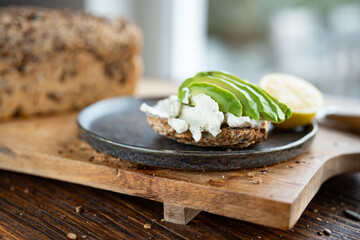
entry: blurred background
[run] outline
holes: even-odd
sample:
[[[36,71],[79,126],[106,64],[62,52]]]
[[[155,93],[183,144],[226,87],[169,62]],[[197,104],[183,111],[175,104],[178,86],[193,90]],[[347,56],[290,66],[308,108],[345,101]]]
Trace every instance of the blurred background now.
[[[360,0],[321,0],[317,1],[305,0],[284,1],[280,0],[229,0],[225,1],[211,0],[68,0],[59,1],[39,0],[32,1],[1,0],[0,6],[19,5],[33,5],[54,8],[69,8],[78,9],[105,17],[124,17],[140,26],[144,35],[143,62],[144,60],[144,78],[157,78],[180,82],[199,71],[208,70],[225,70],[256,83],[263,75],[270,72],[284,72],[297,75],[313,83],[326,93],[350,96],[360,98]]]

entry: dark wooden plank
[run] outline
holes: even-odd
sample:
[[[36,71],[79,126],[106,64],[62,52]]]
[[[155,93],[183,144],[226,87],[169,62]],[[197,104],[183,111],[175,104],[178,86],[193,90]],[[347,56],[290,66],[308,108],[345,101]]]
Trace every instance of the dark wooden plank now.
[[[285,231],[265,227],[229,218],[202,212],[186,226],[163,222],[163,208],[161,203],[139,198],[63,182],[46,179],[22,174],[0,171],[0,239],[66,239],[67,233],[74,232],[80,240],[84,236],[88,239],[261,239],[276,239],[280,238],[287,239],[357,239],[360,234],[360,223],[345,217],[343,213],[344,208],[360,212],[360,173],[343,175],[331,179],[325,183],[306,209],[299,221],[291,231]],[[326,228],[332,230],[332,236],[320,236],[316,233]],[[78,206],[82,206],[83,210],[80,214],[74,210]],[[144,228],[144,224],[148,224],[152,227],[148,229]]]

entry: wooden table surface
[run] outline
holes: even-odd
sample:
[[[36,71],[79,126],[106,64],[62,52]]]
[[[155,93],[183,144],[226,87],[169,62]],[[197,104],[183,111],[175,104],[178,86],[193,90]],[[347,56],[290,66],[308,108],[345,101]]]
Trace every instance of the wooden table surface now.
[[[281,237],[285,239],[359,239],[360,233],[360,223],[344,216],[343,210],[348,209],[360,212],[360,173],[343,175],[333,178],[326,182],[306,209],[299,221],[291,231],[285,231],[264,227],[233,219],[202,212],[187,225],[178,225],[162,221],[163,209],[161,203],[111,192],[48,179],[4,171],[0,171],[0,239],[66,239],[69,232],[77,235],[77,239],[212,239],[277,239]],[[326,228],[332,231],[332,236],[320,235],[316,233]],[[82,211],[78,214],[75,207],[82,206]],[[150,229],[144,228],[145,224],[149,224]]]
[[[79,239],[280,239],[360,239],[360,222],[349,218],[344,215],[343,211],[347,209],[360,213],[360,173],[348,174],[332,178],[325,183],[306,209],[300,219],[292,230],[284,231],[260,226],[249,223],[204,212],[201,213],[187,225],[177,225],[163,221],[163,208],[161,203],[111,192],[58,181],[0,170],[0,239],[70,239],[75,237]],[[152,95],[148,90],[152,85],[148,82],[141,85],[138,94],[144,96]],[[324,235],[323,229],[331,230],[331,236]],[[161,93],[165,93],[172,87],[166,86],[167,90]]]

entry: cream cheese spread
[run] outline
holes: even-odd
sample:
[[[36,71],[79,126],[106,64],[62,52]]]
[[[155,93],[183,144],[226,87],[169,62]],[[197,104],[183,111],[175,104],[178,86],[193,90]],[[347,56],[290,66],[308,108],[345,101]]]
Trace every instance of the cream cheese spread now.
[[[220,110],[219,112],[219,107],[217,103],[210,97],[204,94],[200,94],[195,96],[191,100],[195,105],[194,107],[183,105],[180,114],[177,118],[184,120],[188,125],[190,131],[195,141],[199,141],[201,138],[202,132],[206,131],[211,133],[214,137],[221,132],[220,128],[222,123],[224,119],[224,115]]]
[[[148,115],[169,119],[170,118],[177,117],[180,113],[181,108],[181,104],[178,100],[178,99],[177,95],[172,95],[167,98],[158,101],[154,107],[148,106],[147,104],[143,103],[140,108],[140,110],[144,112]]]
[[[256,128],[260,128],[263,122],[262,120],[258,121],[254,119],[252,119],[248,116],[244,116],[238,117],[234,115],[231,113],[226,113],[225,116],[226,118],[226,122],[228,126],[233,128],[246,127]]]
[[[169,125],[178,133],[182,133],[188,130],[192,133],[193,138],[197,143],[201,138],[202,132],[208,132],[215,137],[221,132],[221,125],[226,124],[233,128],[250,127],[255,128],[259,128],[263,121],[257,121],[246,116],[238,117],[230,113],[226,113],[225,117],[223,112],[219,111],[219,107],[216,101],[213,100],[209,95],[201,94],[191,97],[191,101],[196,106],[182,105],[178,100],[178,96],[174,95],[159,101],[153,108],[144,103],[141,105],[140,110],[144,112],[148,115],[167,119]],[[186,101],[189,102],[190,95]]]
[[[189,104],[190,98],[190,89],[186,87],[181,89],[183,90],[182,91],[186,92],[185,93],[185,95],[182,101],[183,104]]]

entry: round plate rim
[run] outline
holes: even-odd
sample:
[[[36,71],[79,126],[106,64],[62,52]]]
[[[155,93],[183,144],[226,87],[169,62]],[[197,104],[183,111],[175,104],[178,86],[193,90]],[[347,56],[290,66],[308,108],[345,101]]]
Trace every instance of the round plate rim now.
[[[96,105],[104,104],[104,102],[122,100],[127,99],[140,101],[143,100],[143,101],[153,99],[151,98],[138,98],[132,97],[126,96],[128,97],[116,97],[103,100],[97,102],[83,109],[79,114],[77,120],[77,124],[80,129],[88,134],[90,134],[94,137],[101,139],[101,140],[126,149],[139,151],[145,153],[169,154],[173,156],[179,155],[184,156],[197,156],[208,157],[216,155],[227,156],[232,157],[242,155],[256,154],[276,152],[284,150],[293,148],[302,144],[306,142],[310,139],[314,137],[318,131],[318,125],[315,119],[311,123],[313,129],[308,133],[306,135],[295,141],[281,146],[269,149],[257,150],[248,150],[245,152],[241,149],[237,150],[235,149],[229,152],[225,151],[208,151],[200,152],[195,150],[191,151],[183,150],[152,149],[144,147],[131,145],[118,142],[115,141],[102,136],[84,127],[81,123],[80,119],[84,112]],[[158,98],[152,98],[155,100]]]

